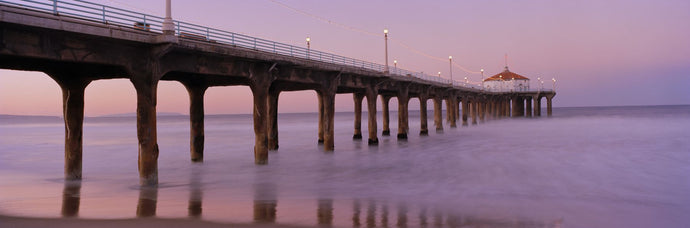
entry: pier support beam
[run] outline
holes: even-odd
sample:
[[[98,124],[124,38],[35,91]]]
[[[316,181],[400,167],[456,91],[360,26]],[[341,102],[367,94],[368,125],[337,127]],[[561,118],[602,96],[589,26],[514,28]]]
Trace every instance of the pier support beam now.
[[[398,130],[397,139],[407,139],[407,135],[409,127],[408,110],[409,96],[407,87],[400,89],[397,96],[398,102]]]
[[[467,97],[462,97],[462,126],[468,126],[468,115],[470,107],[469,106],[468,101],[469,103],[469,98]]]
[[[274,88],[270,88],[268,95],[268,127],[267,131],[268,143],[268,150],[278,150],[279,146],[278,120],[278,103],[280,91]]]
[[[449,97],[446,101],[447,107],[447,112],[448,118],[447,116],[451,128],[456,128],[457,126],[456,122],[457,112],[458,107],[457,106],[457,99],[455,96],[451,96],[453,97]]]
[[[511,114],[512,110],[510,107],[510,100],[511,102],[510,98],[506,98],[505,102],[502,103],[505,105],[505,117],[510,117],[510,112]]]
[[[548,95],[546,96],[547,100],[547,116],[552,116],[552,103],[553,95]]]
[[[419,98],[420,106],[420,135],[424,136],[428,135],[427,105],[427,103],[428,95],[423,94],[418,97]]]
[[[473,98],[470,104],[471,104],[471,109],[472,125],[477,125],[478,109],[478,103],[476,98]]]
[[[441,98],[437,95],[433,98],[434,106],[434,124],[437,132],[443,131],[442,116],[442,98]]]
[[[385,136],[389,136],[390,134],[389,121],[389,102],[391,98],[391,97],[386,95],[382,95],[381,97],[382,105],[382,110],[383,126],[382,135]]]
[[[478,101],[478,116],[480,124],[485,122],[485,113],[486,105],[485,101],[481,100],[483,101]]]
[[[317,93],[318,107],[318,134],[317,144],[323,144],[324,140],[324,131],[323,124],[322,124],[324,120],[324,105],[322,96],[321,92],[317,90],[316,93]]]
[[[534,97],[533,95],[534,104],[534,108],[533,106],[534,112],[534,117],[541,116],[541,108],[540,97],[539,95],[535,95]]]
[[[204,94],[208,87],[209,86],[189,83],[183,83],[189,95],[190,101],[190,107],[189,111],[190,119],[190,156],[192,162],[203,162],[204,146],[205,137],[204,128]]]
[[[364,97],[364,93],[355,92],[357,93],[353,93],[354,107],[355,120],[354,121],[354,130],[353,139],[362,139],[361,126],[362,102]]]
[[[269,107],[269,94],[271,85],[274,79],[274,76],[271,72],[271,68],[267,65],[257,63],[249,67],[249,85],[253,95],[253,121],[255,137],[254,153],[255,163],[260,165],[268,163],[268,149]]]
[[[525,105],[526,117],[532,117],[532,97],[525,97]]]
[[[377,110],[376,99],[378,95],[376,88],[368,88],[365,93],[367,101],[368,113],[368,130],[369,134],[368,145],[378,145],[377,130]]]
[[[140,184],[143,186],[152,186],[158,184],[158,176],[157,161],[159,153],[159,148],[157,142],[157,123],[156,118],[157,86],[159,77],[155,76],[150,73],[134,73],[130,79],[136,89],[137,95],[137,125],[138,147],[138,166],[140,178]]]
[[[84,106],[84,93],[85,89],[90,82],[84,75],[77,75],[70,73],[62,72],[64,73],[47,73],[60,85],[62,92],[63,110],[63,114],[65,134],[64,157],[65,158],[64,173],[66,180],[80,180],[82,176],[83,132]]]
[[[321,91],[321,99],[323,103],[323,115],[321,124],[323,131],[323,139],[324,151],[334,151],[334,121],[335,105],[335,101],[336,89],[326,88]]]

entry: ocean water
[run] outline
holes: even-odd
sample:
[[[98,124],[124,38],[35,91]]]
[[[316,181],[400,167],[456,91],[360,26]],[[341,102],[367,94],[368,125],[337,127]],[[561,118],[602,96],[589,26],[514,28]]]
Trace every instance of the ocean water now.
[[[419,124],[417,112],[411,110],[409,140],[396,140],[397,122],[393,117],[390,125],[394,137],[379,136],[379,146],[367,146],[366,118],[363,122],[364,141],[352,140],[353,113],[335,113],[335,152],[324,152],[317,142],[317,114],[279,114],[280,150],[270,152],[268,165],[258,166],[253,163],[253,132],[251,115],[211,115],[206,118],[205,162],[193,164],[189,159],[189,124],[186,116],[166,116],[158,118],[159,168],[160,187],[155,188],[138,187],[136,123],[133,117],[87,118],[84,126],[83,182],[64,182],[63,177],[64,130],[62,119],[45,117],[0,117],[0,215],[25,217],[107,219],[146,217],[198,219],[223,223],[270,223],[307,226],[327,225],[341,227],[690,227],[690,106],[643,106],[637,107],[609,107],[555,108],[553,117],[490,120],[475,126],[451,128],[444,122],[444,132],[430,131],[430,136],[418,136]]]

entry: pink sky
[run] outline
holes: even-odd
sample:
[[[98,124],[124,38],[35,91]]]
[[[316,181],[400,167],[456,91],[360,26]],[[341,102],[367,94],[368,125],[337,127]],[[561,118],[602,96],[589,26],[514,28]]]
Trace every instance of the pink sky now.
[[[504,53],[508,53],[510,70],[533,79],[533,89],[537,77],[557,79],[555,106],[647,105],[690,104],[690,22],[690,1],[493,1],[299,1],[275,0],[292,7],[332,21],[381,35],[384,27],[390,30],[389,61],[398,60],[398,67],[435,74],[440,71],[445,78],[449,75],[448,63],[428,58],[404,48],[400,42],[433,56],[445,59],[452,54],[454,62],[474,71],[484,68],[488,76],[502,71],[504,64]],[[173,0],[173,15],[175,19],[305,47],[305,37],[311,37],[311,48],[383,64],[383,38],[342,28],[293,11],[268,0],[246,1],[187,1]],[[58,85],[42,73],[0,70],[0,114],[61,115],[61,95]],[[132,85],[126,80],[105,80],[93,82],[86,90],[86,116],[134,112],[136,99]],[[218,87],[209,89],[206,96],[206,114],[251,113],[251,91],[246,87]],[[183,87],[177,82],[160,82],[158,112],[188,113],[188,97]],[[283,112],[316,112],[316,98],[313,91],[281,93],[279,110]],[[163,16],[164,0],[148,1],[102,0],[103,4]],[[336,97],[336,110],[352,111],[352,97],[348,94]],[[471,81],[481,81],[481,75],[466,73],[455,67],[452,74],[456,80],[467,76]],[[545,87],[551,89],[552,81],[546,81]],[[418,101],[412,100],[411,108],[415,108]]]

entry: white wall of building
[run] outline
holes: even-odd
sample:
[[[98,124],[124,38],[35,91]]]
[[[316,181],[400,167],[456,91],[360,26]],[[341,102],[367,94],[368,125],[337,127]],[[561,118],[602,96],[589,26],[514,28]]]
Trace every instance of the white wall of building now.
[[[529,80],[519,79],[517,80],[510,80],[496,81],[498,80],[491,81],[487,81],[483,82],[483,86],[485,90],[492,91],[506,92],[509,91],[528,91],[530,87],[529,82]]]

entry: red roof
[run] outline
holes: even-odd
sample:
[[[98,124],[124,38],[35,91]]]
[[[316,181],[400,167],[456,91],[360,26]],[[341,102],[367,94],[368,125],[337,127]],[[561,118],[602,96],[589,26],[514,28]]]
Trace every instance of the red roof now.
[[[500,73],[485,79],[484,81],[491,81],[510,80],[529,80],[529,78],[523,76],[516,73],[512,72],[508,70],[508,67],[506,67],[504,71]]]

